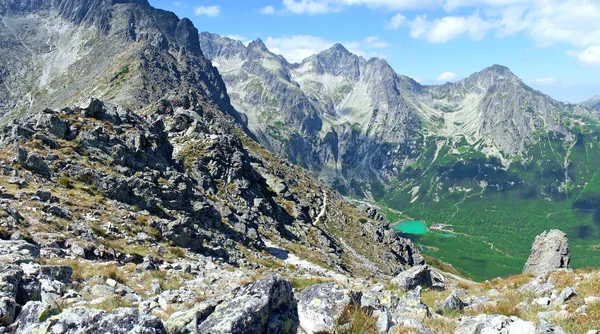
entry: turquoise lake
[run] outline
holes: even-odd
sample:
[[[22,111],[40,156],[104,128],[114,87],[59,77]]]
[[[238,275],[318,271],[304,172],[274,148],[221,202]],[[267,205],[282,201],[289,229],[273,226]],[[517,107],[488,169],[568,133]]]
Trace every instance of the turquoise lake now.
[[[393,226],[393,229],[399,232],[410,234],[426,234],[427,232],[427,228],[424,222],[420,221],[406,221]]]

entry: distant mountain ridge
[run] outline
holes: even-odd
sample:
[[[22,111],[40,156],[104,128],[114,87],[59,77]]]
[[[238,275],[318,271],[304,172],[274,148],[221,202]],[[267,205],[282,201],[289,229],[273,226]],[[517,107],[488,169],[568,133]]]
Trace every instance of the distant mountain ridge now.
[[[203,32],[199,36],[201,49],[221,73],[234,108],[248,117],[248,127],[265,147],[293,162],[310,169],[326,182],[347,195],[375,201],[428,223],[452,224],[453,238],[438,239],[432,234],[416,237],[433,256],[468,270],[478,277],[491,277],[515,272],[528,252],[526,240],[542,232],[544,228],[562,228],[577,245],[588,247],[592,239],[600,237],[599,220],[586,208],[595,208],[595,198],[600,198],[600,184],[596,183],[594,176],[600,154],[598,112],[582,106],[562,103],[528,86],[505,66],[493,65],[456,82],[439,85],[423,85],[397,72],[383,59],[374,58],[367,60],[350,52],[339,43],[294,65],[268,50],[262,41],[256,40],[245,46],[241,42]],[[590,257],[581,257],[573,262],[597,265]],[[471,249],[468,257],[462,254],[466,243]]]
[[[594,109],[596,109],[600,110],[600,94],[586,100],[582,102],[581,105]]]

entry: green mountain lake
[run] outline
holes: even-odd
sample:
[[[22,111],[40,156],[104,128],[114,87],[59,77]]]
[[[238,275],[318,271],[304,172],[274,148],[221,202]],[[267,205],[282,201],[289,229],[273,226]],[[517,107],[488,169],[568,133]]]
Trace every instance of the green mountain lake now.
[[[405,221],[397,224],[392,227],[396,231],[409,234],[416,234],[420,235],[428,233],[427,232],[427,228],[424,222],[420,221]]]

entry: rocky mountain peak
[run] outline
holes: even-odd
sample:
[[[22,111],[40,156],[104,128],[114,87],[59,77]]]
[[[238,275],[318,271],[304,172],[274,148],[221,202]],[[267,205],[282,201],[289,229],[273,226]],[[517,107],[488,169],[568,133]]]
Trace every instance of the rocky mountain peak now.
[[[200,46],[204,55],[210,59],[213,59],[218,57],[231,58],[236,56],[245,57],[247,50],[245,45],[240,41],[207,32],[201,32],[199,35]]]
[[[330,48],[321,52],[313,59],[317,60],[323,72],[337,76],[348,76],[357,79],[360,75],[360,58],[347,50],[342,44],[336,43]]]

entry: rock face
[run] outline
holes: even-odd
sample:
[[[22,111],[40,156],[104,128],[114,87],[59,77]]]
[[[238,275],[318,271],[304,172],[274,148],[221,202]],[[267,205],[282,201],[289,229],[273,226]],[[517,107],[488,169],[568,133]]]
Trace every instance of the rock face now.
[[[298,312],[292,291],[291,282],[278,275],[274,275],[233,291],[228,296],[224,297],[224,301],[215,308],[211,315],[198,326],[198,333],[212,333],[216,334],[237,333],[259,334],[264,333],[296,333],[298,325]]]
[[[536,275],[543,275],[561,268],[569,268],[571,255],[566,235],[562,231],[556,230],[551,230],[547,232],[546,231],[536,237],[531,249],[530,255],[523,269],[523,273],[532,273]]]
[[[137,334],[168,334],[162,322],[159,318],[153,316],[140,314],[138,310],[134,308],[119,308],[109,313],[101,310],[84,308],[72,308],[64,311],[57,316],[52,317],[43,322],[26,327],[26,331],[18,331],[18,333],[54,333],[69,334],[92,333],[101,333],[124,334],[128,333]]]
[[[333,284],[319,284],[311,286],[298,295],[298,314],[301,330],[307,333],[317,333],[321,332],[330,333],[334,332],[336,321],[341,315],[345,308],[354,305],[360,305],[360,294],[348,290],[339,285]]]
[[[402,272],[395,277],[389,282],[396,285],[405,291],[414,290],[418,285],[424,288],[431,287],[433,283],[431,273],[429,266],[425,265],[420,265],[411,268]]]

